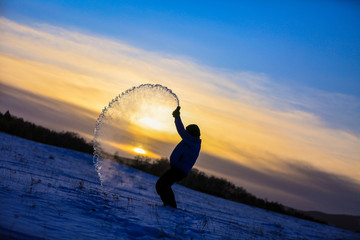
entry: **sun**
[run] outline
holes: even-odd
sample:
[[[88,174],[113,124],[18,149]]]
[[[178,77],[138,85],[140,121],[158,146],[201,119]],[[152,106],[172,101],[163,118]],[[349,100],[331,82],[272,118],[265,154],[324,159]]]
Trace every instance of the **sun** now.
[[[134,148],[133,151],[139,154],[146,154],[146,151],[144,149],[140,148]]]

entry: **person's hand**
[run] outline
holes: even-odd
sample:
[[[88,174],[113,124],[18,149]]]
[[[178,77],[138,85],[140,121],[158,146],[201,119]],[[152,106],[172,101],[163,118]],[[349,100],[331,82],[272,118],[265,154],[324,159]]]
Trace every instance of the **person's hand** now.
[[[174,118],[179,118],[180,116],[180,108],[182,107],[178,106],[176,109],[177,110],[174,110],[172,114]]]

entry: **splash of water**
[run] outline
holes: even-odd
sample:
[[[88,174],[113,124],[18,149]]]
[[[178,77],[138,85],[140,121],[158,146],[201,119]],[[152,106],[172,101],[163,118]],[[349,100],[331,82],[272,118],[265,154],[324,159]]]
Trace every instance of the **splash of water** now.
[[[133,158],[136,152],[147,153],[147,156],[165,156],[167,145],[159,137],[172,131],[173,129],[171,112],[179,105],[179,100],[175,93],[166,87],[159,84],[144,84],[130,89],[123,92],[110,101],[108,105],[103,109],[96,122],[96,126],[94,132],[93,146],[94,150],[93,161],[102,185],[106,181],[111,181],[111,176],[116,173],[114,170],[114,162],[108,159],[120,153],[121,157]]]

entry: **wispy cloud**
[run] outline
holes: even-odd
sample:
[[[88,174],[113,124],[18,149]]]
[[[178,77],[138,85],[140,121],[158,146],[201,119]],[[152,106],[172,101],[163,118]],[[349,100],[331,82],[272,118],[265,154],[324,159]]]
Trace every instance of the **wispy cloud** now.
[[[4,113],[5,111],[10,110],[11,114],[24,118],[25,120],[35,122],[43,126],[59,131],[71,131],[79,133],[89,139],[93,136],[92,132],[95,125],[95,120],[98,113],[93,111],[90,111],[72,104],[57,100],[53,98],[46,97],[16,88],[10,87],[1,83],[0,84],[0,111]]]
[[[360,183],[360,147],[359,128],[360,101],[355,97],[320,91],[297,86],[295,90],[289,86],[278,86],[269,77],[262,73],[244,72],[235,72],[207,67],[187,58],[145,51],[116,41],[98,36],[91,36],[47,25],[24,26],[1,17],[0,59],[1,69],[0,75],[1,83],[19,91],[13,91],[11,97],[4,97],[7,91],[2,92],[1,108],[14,108],[19,112],[24,110],[19,104],[8,99],[23,99],[27,96],[20,92],[25,91],[39,97],[33,104],[35,111],[27,111],[28,115],[32,115],[32,119],[48,119],[53,115],[61,115],[61,111],[54,112],[53,107],[58,104],[48,105],[56,102],[66,105],[66,119],[57,122],[57,128],[79,128],[77,121],[70,121],[82,108],[87,114],[86,125],[91,126],[103,107],[114,97],[128,88],[145,83],[160,83],[170,88],[179,96],[184,123],[198,123],[202,130],[203,152],[219,158],[225,158],[262,173],[273,171],[288,177],[290,163],[296,161],[328,173],[343,175]],[[80,130],[88,136],[92,136],[91,127]],[[36,111],[35,104],[43,106]]]

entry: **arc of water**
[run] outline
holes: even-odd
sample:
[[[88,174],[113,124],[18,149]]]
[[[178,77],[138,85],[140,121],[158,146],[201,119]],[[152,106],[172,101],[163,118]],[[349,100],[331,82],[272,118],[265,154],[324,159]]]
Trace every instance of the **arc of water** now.
[[[131,88],[130,88],[118,95],[113,99],[110,101],[108,105],[104,107],[97,120],[96,123],[94,131],[93,146],[94,151],[93,154],[93,161],[94,165],[99,177],[102,186],[103,181],[103,177],[100,172],[101,168],[102,159],[99,153],[101,150],[100,145],[97,140],[101,128],[103,123],[103,121],[107,116],[108,110],[116,103],[120,101],[126,95],[130,94],[135,91],[139,89],[145,88],[156,89],[160,89],[165,91],[169,93],[173,96],[177,103],[177,106],[179,106],[179,100],[176,94],[170,89],[160,84],[153,84],[145,83],[147,84],[142,84],[136,87],[135,86]]]

